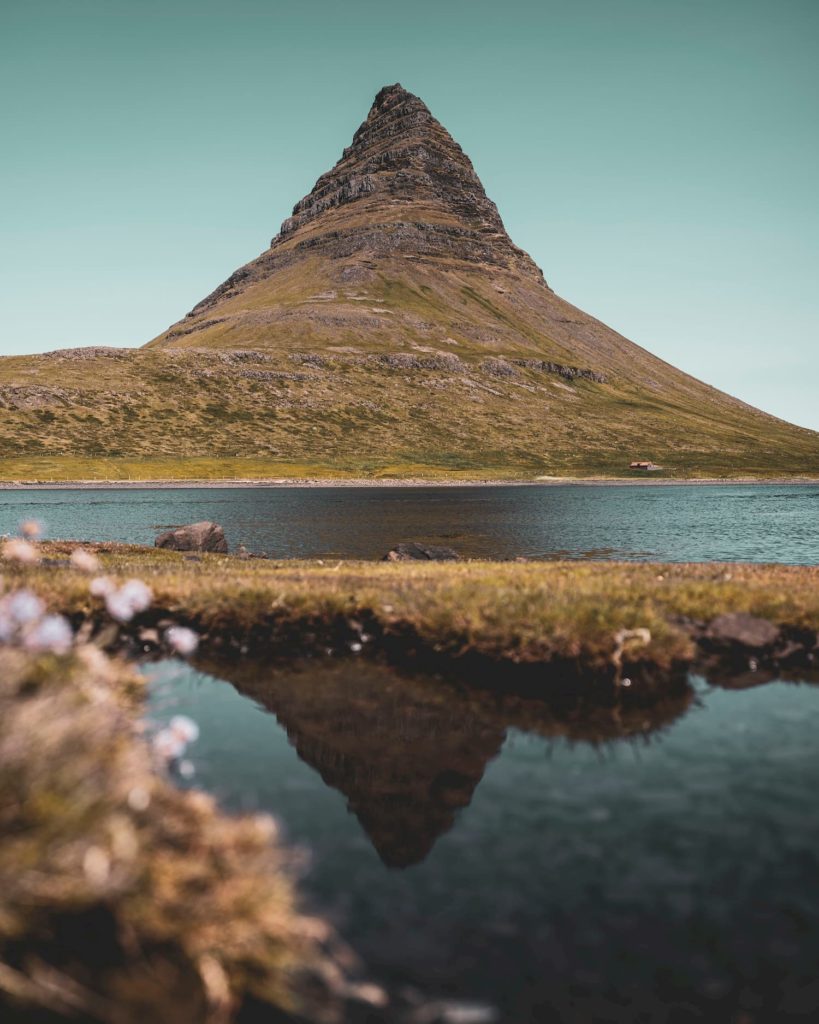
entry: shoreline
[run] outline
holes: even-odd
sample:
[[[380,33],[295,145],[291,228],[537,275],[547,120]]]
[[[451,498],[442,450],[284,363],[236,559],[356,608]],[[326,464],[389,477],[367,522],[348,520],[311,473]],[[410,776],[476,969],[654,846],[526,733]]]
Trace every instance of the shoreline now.
[[[647,562],[385,562],[251,559],[202,552],[196,556],[143,546],[105,542],[84,544],[101,562],[100,571],[117,580],[139,579],[151,589],[152,604],[132,621],[114,624],[102,600],[89,599],[89,581],[68,560],[77,542],[55,541],[42,543],[43,565],[5,564],[6,582],[32,590],[52,609],[100,640],[105,649],[139,658],[170,653],[161,638],[169,624],[192,628],[202,639],[201,656],[248,656],[283,662],[303,657],[375,658],[423,672],[451,674],[477,687],[541,697],[569,693],[618,702],[652,700],[676,686],[685,672],[695,671],[709,679],[738,676],[752,683],[763,681],[765,672],[815,673],[814,654],[819,648],[819,566]]]
[[[547,477],[527,479],[499,479],[407,478],[385,479],[363,478],[288,478],[184,479],[39,481],[0,481],[0,491],[79,490],[243,489],[264,488],[422,488],[600,486],[641,486],[646,487],[740,485],[819,485],[819,477],[666,478],[655,479],[640,477]]]

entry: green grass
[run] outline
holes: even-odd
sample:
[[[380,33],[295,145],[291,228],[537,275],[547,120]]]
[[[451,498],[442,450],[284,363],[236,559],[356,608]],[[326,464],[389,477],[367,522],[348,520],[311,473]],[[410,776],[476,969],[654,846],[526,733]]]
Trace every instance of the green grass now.
[[[819,476],[819,436],[737,405],[693,407],[676,393],[647,393],[618,379],[604,385],[582,380],[568,383],[553,375],[527,370],[512,380],[494,377],[465,355],[463,371],[396,368],[329,355],[323,367],[302,366],[282,354],[262,353],[256,362],[224,363],[217,354],[152,349],[82,360],[48,357],[0,358],[0,403],[10,394],[18,407],[3,408],[0,418],[0,480],[148,479],[406,477],[480,479],[531,479],[539,475],[624,477],[631,459],[648,458],[660,463],[669,478]],[[48,408],[30,408],[8,387],[25,388]]]
[[[668,478],[819,476],[819,435],[761,413],[676,370],[558,298],[535,276],[443,259],[436,265],[382,257],[358,284],[340,279],[344,265],[307,256],[270,274],[256,268],[240,290],[175,327],[191,333],[163,335],[144,349],[79,358],[73,354],[0,358],[0,480],[370,477],[530,479],[539,475],[624,477],[632,460],[649,459],[662,465]],[[488,357],[537,358],[604,373],[607,383],[565,379],[553,374],[519,367],[511,377],[496,377],[482,365]],[[368,357],[399,353],[405,356],[456,355],[463,363],[457,370],[387,366]],[[302,365],[291,357],[299,352],[321,356],[322,366]],[[235,349],[257,351],[251,360],[234,359]]]
[[[363,563],[277,562],[208,555],[193,564],[174,552],[101,544],[106,571],[122,576],[138,575],[149,583],[155,594],[154,616],[168,616],[192,625],[211,638],[287,657],[295,649],[319,651],[356,635],[355,623],[374,637],[376,648],[424,651],[452,664],[475,656],[488,665],[555,665],[580,675],[609,674],[617,661],[622,630],[648,629],[651,637],[648,643],[628,641],[626,655],[633,667],[666,672],[695,658],[696,646],[683,620],[706,624],[725,611],[742,611],[763,617],[792,632],[819,630],[819,568],[781,566],[620,564],[616,563]],[[89,597],[87,580],[68,569],[14,569],[14,573],[55,607],[78,618],[105,619],[103,607]],[[69,548],[55,541],[45,549],[58,556]]]

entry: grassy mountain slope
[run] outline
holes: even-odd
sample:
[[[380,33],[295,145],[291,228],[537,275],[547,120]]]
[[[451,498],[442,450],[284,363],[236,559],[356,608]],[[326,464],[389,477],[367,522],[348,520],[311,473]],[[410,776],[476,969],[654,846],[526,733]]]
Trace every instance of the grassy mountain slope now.
[[[630,458],[656,458],[672,476],[819,474],[818,436],[731,402],[693,409],[679,394],[641,392],[628,382],[598,383],[522,367],[418,356],[418,364],[402,366],[380,361],[377,355],[290,358],[269,353],[140,350],[79,353],[0,359],[0,434],[2,479],[183,478],[266,476],[448,476],[625,475]]]

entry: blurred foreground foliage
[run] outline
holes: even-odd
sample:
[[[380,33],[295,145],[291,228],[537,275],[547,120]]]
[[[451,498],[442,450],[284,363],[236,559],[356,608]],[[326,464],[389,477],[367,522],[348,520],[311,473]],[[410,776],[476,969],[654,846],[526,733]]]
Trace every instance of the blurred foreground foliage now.
[[[43,1021],[62,1017],[115,1024],[229,1021],[255,1006],[265,1008],[264,1019],[290,1019],[308,988],[316,994],[335,969],[325,950],[329,929],[297,910],[287,855],[275,840],[275,824],[265,816],[230,818],[220,813],[206,794],[176,790],[156,769],[149,746],[139,734],[140,677],[88,644],[65,656],[35,656],[0,646],[0,968],[0,1017]],[[310,1009],[310,1020],[326,1018],[318,1004]]]

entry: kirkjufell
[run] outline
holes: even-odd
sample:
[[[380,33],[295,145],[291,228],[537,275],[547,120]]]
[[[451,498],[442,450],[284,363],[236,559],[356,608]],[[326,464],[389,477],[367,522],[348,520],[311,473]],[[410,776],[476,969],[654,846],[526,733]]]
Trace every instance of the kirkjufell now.
[[[255,475],[455,477],[624,476],[634,460],[659,463],[669,476],[819,475],[819,435],[769,416],[677,370],[556,295],[531,257],[513,243],[468,157],[418,97],[396,84],[383,88],[337,163],[295,207],[264,254],[237,270],[181,319],[142,349],[90,348],[0,359],[0,436],[7,458],[6,478],[38,475],[69,479],[102,473],[170,478]]]

